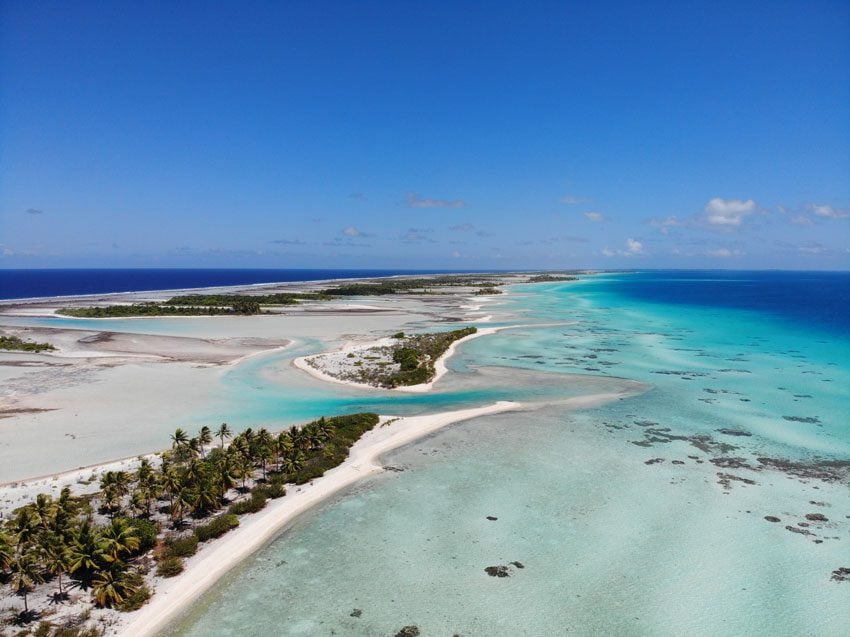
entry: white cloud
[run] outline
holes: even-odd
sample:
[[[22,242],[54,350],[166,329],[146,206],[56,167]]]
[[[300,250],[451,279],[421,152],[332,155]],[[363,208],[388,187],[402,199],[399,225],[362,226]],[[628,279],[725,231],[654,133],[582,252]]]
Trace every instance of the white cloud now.
[[[359,229],[353,226],[349,226],[342,230],[342,234],[349,237],[357,237],[366,236]]]
[[[305,242],[297,239],[292,240],[290,239],[275,239],[268,242],[272,244],[285,245],[305,245]]]
[[[684,226],[688,225],[688,220],[682,219],[675,215],[671,215],[665,218],[652,218],[647,221],[649,225],[658,229],[660,233],[665,235],[669,234],[671,228]]]
[[[643,244],[638,240],[629,237],[626,241],[626,250],[612,250],[606,247],[600,252],[605,256],[609,257],[616,256],[624,256],[628,257],[645,254]]]
[[[456,251],[453,251],[451,256],[454,258],[461,258],[462,255],[461,254],[459,251],[455,250]]]
[[[433,243],[436,241],[425,234],[433,232],[433,230],[428,228],[424,229],[410,228],[406,233],[400,235],[400,239],[405,242],[412,243],[416,243],[426,241]]]
[[[829,205],[823,205],[809,204],[808,209],[816,215],[822,217],[839,219],[837,218],[850,218],[850,209],[836,209]]]
[[[633,254],[639,254],[643,253],[643,245],[640,241],[630,238],[628,238],[626,242],[628,247],[628,253]]]
[[[813,225],[813,220],[805,215],[799,215],[791,218],[791,223],[797,225]]]
[[[818,255],[828,252],[827,248],[821,244],[817,242],[807,242],[798,246],[798,250],[801,254]]]
[[[604,220],[605,216],[601,212],[593,211],[589,211],[582,214],[589,220],[594,222],[598,222]]]
[[[706,220],[710,225],[725,226],[740,226],[743,220],[746,216],[754,213],[757,209],[757,205],[755,201],[751,199],[745,201],[736,199],[730,199],[728,200],[717,197],[712,199],[705,205]]]
[[[466,206],[466,202],[462,200],[451,200],[423,198],[415,193],[408,193],[406,197],[406,203],[408,207],[417,208],[462,208]]]
[[[706,256],[718,258],[726,258],[742,256],[746,253],[741,250],[737,249],[732,249],[724,247],[708,250],[704,253]]]
[[[467,222],[462,224],[456,225],[449,228],[451,231],[460,232],[470,231],[474,229],[475,226],[472,224]]]
[[[578,205],[583,203],[587,203],[588,199],[582,197],[578,197],[570,195],[565,195],[559,199],[560,203],[567,205]]]

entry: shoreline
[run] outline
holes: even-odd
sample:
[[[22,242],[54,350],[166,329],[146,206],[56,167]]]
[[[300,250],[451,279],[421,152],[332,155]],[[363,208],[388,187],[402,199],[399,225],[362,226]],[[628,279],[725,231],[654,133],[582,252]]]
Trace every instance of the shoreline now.
[[[150,601],[138,611],[117,616],[118,621],[108,629],[107,635],[132,635],[142,637],[156,634],[217,582],[220,578],[243,560],[273,540],[281,529],[300,515],[363,478],[384,471],[379,458],[386,453],[420,439],[446,426],[474,418],[520,409],[524,406],[518,402],[500,401],[491,405],[426,415],[395,418],[384,415],[376,427],[365,434],[351,447],[349,455],[343,463],[315,480],[302,486],[286,485],[292,488],[284,497],[270,502],[265,509],[240,519],[240,526],[219,539],[211,542],[199,549],[198,553],[187,560],[184,572],[173,578],[157,580],[157,587]]]

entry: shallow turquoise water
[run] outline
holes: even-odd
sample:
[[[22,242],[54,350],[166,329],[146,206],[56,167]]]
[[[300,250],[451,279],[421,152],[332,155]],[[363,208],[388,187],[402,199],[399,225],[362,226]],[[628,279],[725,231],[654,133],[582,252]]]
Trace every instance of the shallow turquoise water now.
[[[843,334],[757,310],[696,304],[674,304],[622,295],[619,276],[595,276],[577,283],[519,286],[501,303],[520,322],[571,322],[575,324],[506,331],[466,343],[448,365],[453,371],[428,395],[402,395],[319,384],[287,371],[290,357],[321,350],[321,342],[304,340],[291,351],[252,358],[223,375],[219,400],[198,422],[219,418],[242,424],[298,421],[324,414],[370,410],[401,415],[451,409],[507,399],[520,400],[534,409],[462,423],[387,456],[386,462],[406,470],[373,477],[296,521],[194,606],[173,635],[391,635],[404,625],[417,624],[425,635],[643,635],[845,635],[850,584],[829,581],[832,569],[850,565],[850,491],[845,485],[775,471],[723,468],[710,461],[733,456],[758,469],[758,457],[850,459],[850,340]],[[572,414],[556,406],[537,408],[563,398],[615,389],[623,378],[652,384],[646,394]],[[109,328],[176,334],[180,321],[141,326],[135,320]],[[509,578],[488,577],[485,566],[509,565]],[[804,528],[806,513],[825,513],[830,521]],[[782,518],[778,524],[765,521],[766,514]],[[789,532],[786,524],[813,535]],[[724,485],[721,474],[735,476]]]
[[[577,283],[514,287],[503,303],[519,323],[577,321],[572,325],[514,330],[470,341],[448,363],[453,372],[429,395],[402,395],[319,384],[288,369],[291,357],[322,350],[322,342],[305,339],[290,350],[252,358],[222,374],[218,399],[196,421],[278,426],[327,414],[369,410],[407,415],[513,399],[536,405],[618,387],[620,377],[652,384],[647,394],[575,414],[552,407],[485,418],[456,426],[389,456],[385,461],[406,471],[376,476],[298,520],[195,605],[173,633],[183,635],[392,635],[403,625],[417,624],[425,635],[609,634],[644,635],[845,635],[850,584],[829,581],[832,569],[850,566],[850,495],[846,485],[799,478],[784,472],[718,468],[710,460],[737,456],[754,467],[759,456],[799,459],[850,457],[850,342],[844,335],[772,313],[737,308],[665,303],[621,295],[615,277],[596,277]],[[195,335],[191,320],[110,321],[110,330]],[[61,319],[22,319],[27,324],[103,329],[103,323]],[[488,577],[485,566],[510,565],[509,578]],[[799,527],[812,512],[827,514],[828,523]],[[755,481],[722,483],[721,473]],[[765,515],[780,517],[778,525],[764,520]],[[789,532],[786,524],[814,535]],[[717,430],[749,433],[737,437]]]
[[[799,459],[850,457],[850,341],[757,312],[731,308],[675,307],[620,297],[599,277],[576,284],[517,287],[507,303],[519,315],[541,322],[576,320],[574,325],[510,331],[468,342],[450,364],[455,373],[442,392],[425,397],[377,397],[370,401],[337,398],[336,409],[367,407],[400,413],[427,405],[440,409],[504,398],[544,402],[562,395],[597,392],[607,376],[650,382],[654,388],[639,396],[575,414],[552,407],[488,417],[457,425],[386,457],[386,462],[406,470],[374,477],[302,518],[245,563],[191,609],[173,635],[391,635],[404,625],[417,624],[424,635],[613,634],[644,635],[845,634],[850,585],[829,581],[832,569],[850,565],[850,493],[845,485],[769,471],[721,469],[710,460],[735,456],[755,466],[757,456]],[[232,386],[265,382],[262,362],[231,377]],[[829,523],[797,526],[810,511],[826,513]],[[488,577],[484,568],[508,564],[510,578]],[[311,401],[331,398],[303,395],[305,414]],[[764,520],[767,514],[782,518],[778,525]],[[738,476],[724,487],[722,473]],[[786,531],[785,524],[813,535]]]

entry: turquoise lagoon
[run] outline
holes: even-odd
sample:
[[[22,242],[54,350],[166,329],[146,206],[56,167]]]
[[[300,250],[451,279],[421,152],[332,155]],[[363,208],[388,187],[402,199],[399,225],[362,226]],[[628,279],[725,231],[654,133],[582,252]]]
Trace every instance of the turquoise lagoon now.
[[[640,275],[605,275],[573,283],[514,287],[498,308],[520,322],[576,322],[570,325],[506,331],[466,343],[449,363],[452,373],[433,395],[336,395],[336,389],[299,391],[301,410],[372,408],[387,413],[410,413],[511,398],[526,402],[530,409],[463,422],[386,456],[385,463],[404,470],[372,477],[300,518],[196,603],[169,635],[392,635],[404,625],[418,625],[423,635],[751,635],[845,635],[850,617],[850,583],[831,580],[832,570],[850,566],[850,495],[842,462],[850,457],[850,342],[846,326],[848,296],[838,297],[839,314],[807,323],[805,314],[747,307],[720,296],[720,302],[644,298],[628,290],[641,283]],[[624,378],[650,387],[640,395],[583,411],[566,411],[558,399],[620,387]],[[273,359],[240,366],[223,381],[234,392],[249,388],[265,396],[278,381]],[[254,418],[275,411],[274,403],[247,401]],[[509,578],[490,577],[488,566],[507,566]],[[705,275],[691,276],[691,285],[716,285]],[[731,286],[753,278],[743,274],[720,281]],[[805,519],[814,512],[827,517],[824,523]]]

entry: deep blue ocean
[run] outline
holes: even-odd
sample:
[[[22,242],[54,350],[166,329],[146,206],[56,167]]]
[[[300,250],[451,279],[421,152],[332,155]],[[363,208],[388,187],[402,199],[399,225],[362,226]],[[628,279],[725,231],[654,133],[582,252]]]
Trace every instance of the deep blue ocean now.
[[[615,277],[605,283],[610,291],[642,301],[666,304],[725,308],[761,312],[773,317],[792,321],[800,326],[812,326],[846,336],[850,335],[850,272],[772,271],[665,270],[661,271],[645,271],[626,276]]]
[[[211,287],[268,283],[364,278],[399,275],[436,274],[448,272],[443,270],[331,269],[187,269],[151,268],[147,269],[0,269],[0,299],[16,299],[38,297],[61,296]]]

